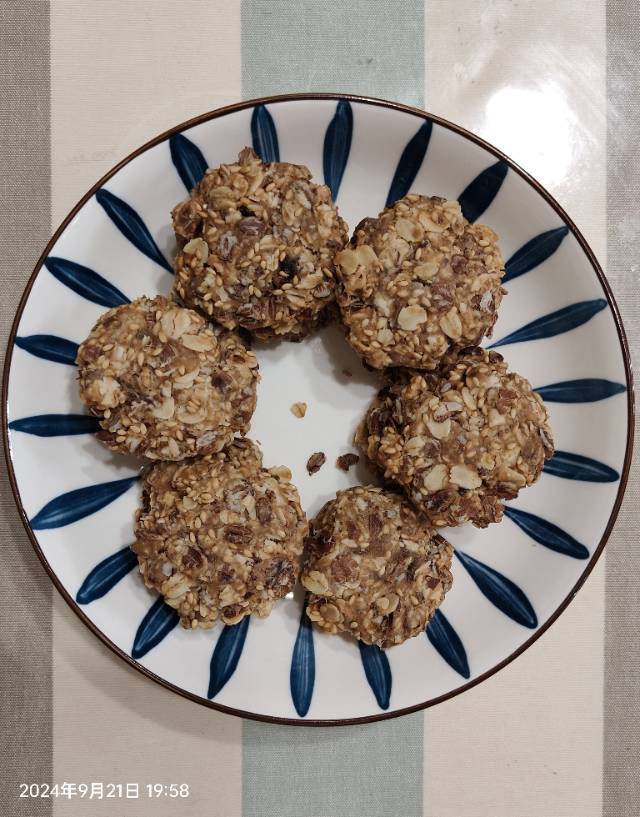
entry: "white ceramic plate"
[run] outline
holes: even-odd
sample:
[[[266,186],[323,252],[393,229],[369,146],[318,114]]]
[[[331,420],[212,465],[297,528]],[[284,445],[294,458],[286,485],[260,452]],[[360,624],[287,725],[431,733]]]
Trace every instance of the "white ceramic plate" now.
[[[632,396],[628,355],[619,317],[602,272],[582,237],[555,201],[505,156],[459,128],[421,112],[390,103],[353,97],[309,95],[248,102],[204,115],[161,136],[139,149],[101,180],[70,213],[46,249],[26,289],[12,333],[4,380],[5,436],[14,491],[33,545],[62,595],[94,632],[121,656],[153,679],[201,703],[246,716],[300,723],[371,720],[430,705],[482,680],[524,650],[564,608],[597,560],[617,513],[630,460]],[[537,484],[508,505],[506,520],[481,532],[469,526],[449,532],[456,549],[453,588],[426,633],[386,652],[311,630],[302,616],[302,593],[282,601],[267,620],[247,619],[237,626],[190,633],[176,626],[176,615],[141,584],[130,549],[140,462],[111,454],[90,435],[95,423],[84,415],[75,384],[74,352],[104,308],[144,294],[169,293],[174,242],[169,212],[208,165],[232,161],[245,144],[253,144],[264,158],[304,164],[331,186],[341,212],[351,226],[409,190],[460,199],[466,217],[486,223],[499,234],[507,268],[507,290],[493,340],[510,364],[539,388],[548,402],[558,452]],[[334,326],[299,344],[282,343],[256,347],[262,376],[251,436],[262,443],[266,465],[288,464],[309,517],[339,489],[372,479],[362,465],[345,474],[334,467],[336,456],[350,450],[354,428],[376,390],[376,377],[363,369]],[[324,450],[328,463],[312,478],[304,470],[309,454]],[[299,400],[310,406],[303,421],[292,416],[288,407]]]

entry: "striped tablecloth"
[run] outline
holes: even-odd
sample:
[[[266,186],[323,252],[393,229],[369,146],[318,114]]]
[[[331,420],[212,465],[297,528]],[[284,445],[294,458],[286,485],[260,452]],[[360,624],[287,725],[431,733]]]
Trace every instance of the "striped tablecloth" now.
[[[638,260],[640,173],[638,108],[640,5],[634,0],[141,0],[0,0],[0,323],[5,338],[23,286],[50,233],[85,190],[124,155],[160,131],[193,115],[244,98],[295,90],[351,91],[421,105],[486,137],[537,177],[572,215],[602,261],[619,302],[634,354],[640,350],[640,288]],[[530,650],[499,674],[460,697],[422,713],[374,725],[331,729],[298,729],[245,722],[193,705],[132,672],[85,629],[52,589],[20,525],[6,480],[3,484],[1,516],[0,805],[1,815],[233,817],[634,817],[640,816],[640,558],[637,472],[633,470],[625,502],[605,555],[568,611]],[[189,799],[18,799],[19,782],[187,782]]]

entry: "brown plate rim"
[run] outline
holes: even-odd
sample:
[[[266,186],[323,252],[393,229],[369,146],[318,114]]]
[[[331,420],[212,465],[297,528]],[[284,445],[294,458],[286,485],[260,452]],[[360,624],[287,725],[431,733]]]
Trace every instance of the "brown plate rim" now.
[[[41,563],[64,600],[86,626],[113,652],[140,673],[169,690],[199,704],[224,713],[263,722],[299,726],[321,726],[354,725],[386,720],[422,710],[452,698],[481,683],[502,669],[525,651],[546,632],[570,603],[598,561],[615,523],[627,484],[633,451],[635,409],[633,376],[628,344],[618,307],[605,275],[589,245],[568,214],[542,185],[504,153],[473,133],[443,118],[426,111],[400,103],[363,95],[327,92],[321,93],[304,92],[269,96],[244,101],[212,110],[177,125],[148,141],[124,158],[95,183],[73,208],[58,227],[39,258],[21,296],[9,336],[3,371],[2,396],[2,421],[3,445],[10,485],[25,530]],[[627,391],[627,443],[618,492],[603,536],[580,577],[563,601],[547,620],[515,651],[484,673],[447,693],[410,707],[358,718],[320,720],[287,718],[258,714],[222,705],[184,690],[153,673],[118,647],[94,624],[64,587],[51,567],[39,545],[23,507],[10,455],[8,423],[8,381],[17,329],[32,287],[45,259],[69,223],[95,192],[123,167],[144,152],[178,133],[205,122],[259,105],[274,105],[282,102],[315,100],[346,101],[404,112],[435,123],[469,140],[504,162],[538,192],[568,227],[579,243],[600,282],[613,315],[624,360]]]

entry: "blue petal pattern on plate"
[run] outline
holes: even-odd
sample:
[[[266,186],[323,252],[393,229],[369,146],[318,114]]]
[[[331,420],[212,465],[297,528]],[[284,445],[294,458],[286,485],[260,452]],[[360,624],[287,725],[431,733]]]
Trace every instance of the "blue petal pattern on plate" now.
[[[76,601],[80,604],[87,604],[102,597],[133,569],[137,562],[136,554],[128,546],[109,556],[92,569],[85,579],[76,595]]]
[[[63,338],[52,335],[42,334],[27,336],[16,336],[15,343],[18,347],[37,357],[54,362],[63,363],[69,365],[75,365],[75,361],[78,349],[78,344]]]
[[[544,464],[544,472],[568,479],[602,483],[618,481],[619,475],[616,470],[594,459],[578,454],[562,451],[556,451],[553,457]]]
[[[293,651],[290,672],[290,689],[295,709],[300,717],[305,717],[308,712],[312,698],[315,680],[315,656],[312,627],[311,622],[306,613],[306,600],[303,608],[298,631]]]
[[[74,414],[45,414],[27,417],[15,420],[9,423],[9,429],[42,437],[51,437],[94,433],[100,430],[98,419],[88,415]]]
[[[506,272],[501,283],[510,281],[532,270],[550,257],[557,250],[569,231],[567,225],[544,232],[534,237],[513,254],[505,265]]]
[[[505,345],[510,344],[547,338],[567,332],[582,325],[607,306],[606,299],[595,299],[576,303],[553,312],[535,320],[498,341],[492,344],[487,348],[494,348]]]
[[[118,289],[108,281],[90,268],[64,258],[50,256],[45,259],[44,264],[47,269],[56,279],[79,295],[94,303],[110,308],[129,303],[129,299]]]
[[[275,126],[272,116],[264,105],[254,107],[251,119],[251,131],[253,148],[263,162],[280,162],[280,157],[277,132]]]
[[[169,272],[173,273],[171,266],[160,250],[142,219],[130,205],[104,188],[100,188],[95,195],[97,200],[116,227],[139,251]]]
[[[164,602],[164,598],[160,596],[154,603],[144,617],[138,628],[135,636],[131,654],[134,659],[138,660],[145,656],[148,652],[162,642],[167,635],[176,627],[179,622],[178,612]]]
[[[351,105],[348,101],[344,100],[337,103],[335,114],[326,131],[323,148],[323,170],[325,183],[329,186],[333,200],[336,200],[349,155],[351,146],[353,126],[353,114]]]
[[[457,633],[448,620],[440,610],[436,611],[426,629],[427,638],[441,656],[452,668],[466,679],[470,678],[470,671],[465,648]]]
[[[470,222],[474,222],[483,214],[493,201],[500,189],[508,171],[508,166],[501,160],[481,172],[465,189],[458,198],[464,217]]]
[[[385,710],[389,707],[392,683],[392,676],[389,662],[385,652],[375,645],[367,645],[358,640],[358,645],[365,674],[369,684],[381,709]]]
[[[585,378],[560,382],[536,388],[536,390],[545,401],[563,403],[579,403],[599,401],[627,391],[625,385],[604,379],[592,378]]]
[[[137,474],[136,476],[89,486],[67,492],[55,498],[46,504],[30,521],[31,527],[35,530],[53,529],[65,526],[77,521],[98,511],[118,498],[140,479]]]
[[[407,144],[400,157],[386,200],[385,207],[389,206],[408,193],[419,171],[427,151],[433,127],[431,120],[426,120]]]
[[[518,623],[529,628],[536,628],[538,623],[536,614],[530,602],[522,590],[512,581],[494,569],[459,550],[455,550],[456,555],[484,596],[493,603],[495,607]]]
[[[245,616],[240,622],[234,625],[225,625],[217,642],[210,662],[210,676],[207,696],[210,700],[219,693],[229,680],[235,671],[242,653],[251,616]]]
[[[189,192],[198,184],[206,172],[208,165],[200,149],[190,140],[182,134],[178,133],[173,135],[169,140],[169,144],[172,161],[182,181]]]
[[[551,550],[576,559],[586,559],[589,555],[587,548],[556,525],[531,513],[509,506],[505,506],[505,516],[511,520],[535,541]]]

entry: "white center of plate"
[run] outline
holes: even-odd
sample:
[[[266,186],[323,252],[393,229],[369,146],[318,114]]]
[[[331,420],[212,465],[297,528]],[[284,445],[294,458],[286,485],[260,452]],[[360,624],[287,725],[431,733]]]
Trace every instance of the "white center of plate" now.
[[[310,518],[339,490],[358,484],[376,484],[376,480],[353,441],[354,432],[380,385],[380,374],[366,370],[337,327],[333,325],[325,328],[299,343],[280,341],[255,344],[262,379],[258,387],[257,409],[253,417],[249,436],[260,443],[264,453],[264,466],[285,465],[291,469],[294,483],[299,490],[303,507]],[[360,462],[345,473],[336,466],[337,457],[348,452],[360,453]],[[318,472],[310,476],[305,468],[308,458],[315,452],[324,452],[327,461]],[[290,410],[295,402],[306,402],[307,408],[304,418],[297,418]]]

